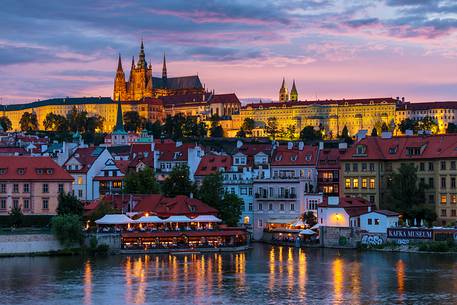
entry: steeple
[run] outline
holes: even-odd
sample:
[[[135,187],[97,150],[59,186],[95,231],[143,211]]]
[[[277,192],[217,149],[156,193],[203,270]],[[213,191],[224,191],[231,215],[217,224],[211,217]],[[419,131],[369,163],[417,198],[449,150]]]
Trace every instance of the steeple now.
[[[163,79],[167,79],[167,71],[166,62],[165,51],[163,57],[163,62],[162,77]]]
[[[120,98],[118,98],[117,108],[117,112],[116,123],[114,130],[113,129],[113,134],[126,134],[126,132],[124,128],[123,121],[122,107],[121,106]]]
[[[285,85],[285,78],[283,78],[282,84],[280,89],[279,92],[279,102],[287,102],[289,98],[288,91]]]
[[[119,52],[118,64],[117,71],[119,72],[123,72],[122,64],[121,59],[121,55]]]
[[[142,38],[141,43],[139,55],[139,59],[137,65],[138,68],[147,68],[147,64],[145,60],[145,56],[143,40]]]
[[[292,88],[290,94],[290,100],[293,101],[298,101],[298,93],[296,87],[295,80],[293,80],[293,83]]]

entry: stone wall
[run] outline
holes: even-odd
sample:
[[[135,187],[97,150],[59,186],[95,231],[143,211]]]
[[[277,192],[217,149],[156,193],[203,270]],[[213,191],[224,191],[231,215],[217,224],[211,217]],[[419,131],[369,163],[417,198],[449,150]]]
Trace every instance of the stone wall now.
[[[120,234],[116,233],[101,233],[97,234],[91,234],[87,235],[85,239],[87,247],[88,246],[89,246],[90,241],[94,236],[97,240],[97,245],[105,245],[109,246],[110,250],[115,251],[120,250],[121,248],[121,241]]]
[[[0,255],[21,255],[30,254],[43,253],[62,250],[64,248],[52,234],[16,234],[14,235],[0,235]]]
[[[322,226],[318,229],[320,229],[320,238],[321,246],[325,247],[334,248],[356,248],[361,241],[361,237],[360,230],[350,227],[328,227]]]

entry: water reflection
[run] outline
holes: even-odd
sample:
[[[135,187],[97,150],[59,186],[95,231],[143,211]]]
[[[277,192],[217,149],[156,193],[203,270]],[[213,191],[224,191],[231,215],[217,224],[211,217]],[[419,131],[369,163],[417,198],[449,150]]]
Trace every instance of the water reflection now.
[[[235,304],[386,304],[400,303],[423,304],[457,304],[457,296],[454,292],[455,285],[450,283],[455,277],[457,258],[438,256],[403,255],[392,253],[362,253],[317,249],[302,249],[256,245],[253,250],[245,253],[215,253],[203,255],[113,256],[87,259],[75,257],[55,258],[26,258],[0,259],[0,299],[2,304],[61,305],[72,299],[72,303],[89,305],[108,304]]]

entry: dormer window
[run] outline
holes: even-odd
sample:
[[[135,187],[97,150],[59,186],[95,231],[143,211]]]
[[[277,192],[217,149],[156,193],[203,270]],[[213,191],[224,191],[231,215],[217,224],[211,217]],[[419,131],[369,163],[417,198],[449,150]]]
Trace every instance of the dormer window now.
[[[51,175],[53,174],[53,169],[47,169],[46,172],[46,174]]]
[[[310,161],[311,159],[311,155],[306,155],[305,158],[306,161]]]
[[[291,161],[296,161],[298,157],[297,155],[292,155],[291,157]]]
[[[19,168],[18,167],[17,172],[19,175],[24,175],[25,173],[25,168]]]
[[[44,173],[43,169],[36,169],[36,173],[39,175],[42,175]]]
[[[357,145],[356,147],[356,151],[357,155],[362,155],[366,154],[366,146],[364,145]]]
[[[282,155],[278,155],[280,154],[276,155],[276,159],[275,157],[276,161],[281,161],[282,159]]]
[[[0,168],[0,175],[3,175],[7,173],[7,168]]]
[[[421,155],[421,147],[407,147],[407,155],[412,156],[416,156]]]
[[[398,146],[393,146],[395,147],[390,147],[389,150],[389,154],[396,154],[398,149]]]

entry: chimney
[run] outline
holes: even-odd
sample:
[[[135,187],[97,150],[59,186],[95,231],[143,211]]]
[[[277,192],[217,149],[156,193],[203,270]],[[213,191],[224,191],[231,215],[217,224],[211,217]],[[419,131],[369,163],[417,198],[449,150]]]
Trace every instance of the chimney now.
[[[323,150],[324,148],[324,143],[325,142],[321,141],[319,143],[319,150]]]
[[[236,146],[237,148],[241,148],[243,146],[243,142],[241,140],[237,140]]]
[[[338,144],[338,146],[339,150],[347,150],[348,146],[346,142],[342,142]]]
[[[183,145],[182,141],[176,141],[176,147],[181,147]]]
[[[381,138],[385,139],[389,139],[392,138],[392,132],[382,132],[381,134]]]
[[[291,150],[293,147],[293,142],[288,142],[287,146],[288,150]]]
[[[406,130],[405,131],[405,135],[408,136],[413,136],[413,130],[408,129]]]
[[[368,212],[371,212],[372,210],[372,208],[370,204],[368,207]]]
[[[335,196],[329,196],[328,199],[328,205],[331,206],[335,206],[339,205],[339,197]]]
[[[298,144],[298,146],[299,150],[303,150],[304,148],[304,142],[302,141],[301,140]]]

